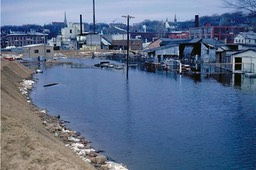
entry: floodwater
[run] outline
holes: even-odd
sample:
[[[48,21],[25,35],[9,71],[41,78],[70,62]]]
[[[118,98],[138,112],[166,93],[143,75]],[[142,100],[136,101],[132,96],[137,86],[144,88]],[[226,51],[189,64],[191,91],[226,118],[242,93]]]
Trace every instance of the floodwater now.
[[[31,98],[36,105],[47,110],[54,115],[60,114],[62,119],[70,121],[69,127],[79,132],[88,139],[97,150],[105,150],[104,154],[115,160],[124,164],[131,170],[168,170],[173,169],[177,170],[218,169],[256,169],[256,79],[250,79],[240,75],[225,74],[219,75],[205,75],[192,77],[166,72],[149,73],[139,68],[130,68],[129,77],[127,81],[125,70],[104,69],[87,67],[72,67],[68,65],[53,66],[41,67],[44,73],[34,75],[37,82],[31,94]],[[100,61],[95,59],[74,59],[78,66],[93,65]],[[51,83],[59,83],[58,85],[47,87],[42,86]]]

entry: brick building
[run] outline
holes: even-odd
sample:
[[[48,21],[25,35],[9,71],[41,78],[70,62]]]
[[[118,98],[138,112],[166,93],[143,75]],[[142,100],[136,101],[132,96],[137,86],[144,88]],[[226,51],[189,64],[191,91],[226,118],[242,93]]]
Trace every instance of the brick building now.
[[[167,33],[167,37],[171,39],[189,39],[189,32],[185,31],[173,31],[169,33]]]
[[[189,33],[189,38],[192,39],[201,38],[205,39],[209,39],[209,38],[221,41],[227,43],[234,43],[234,39],[236,35],[240,33],[245,31],[245,29],[244,27],[228,26],[202,26],[204,27],[200,27],[190,28]]]
[[[127,40],[113,40],[112,42],[111,49],[119,50],[121,49],[123,50],[127,50]],[[130,40],[129,41],[129,46],[130,50],[142,50],[142,41],[139,39],[132,39]]]
[[[7,46],[11,46],[20,47],[33,44],[44,44],[42,43],[47,42],[47,36],[49,35],[45,34],[36,32],[32,32],[24,33],[16,32],[18,33],[14,33],[8,34],[5,38],[5,47]],[[43,40],[46,39],[46,41]]]

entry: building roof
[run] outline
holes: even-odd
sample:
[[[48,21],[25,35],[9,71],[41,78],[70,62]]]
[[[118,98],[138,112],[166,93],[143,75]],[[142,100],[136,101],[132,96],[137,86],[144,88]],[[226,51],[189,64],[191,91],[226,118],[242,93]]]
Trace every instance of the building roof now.
[[[23,46],[23,48],[31,48],[35,47],[44,46],[44,44],[33,44],[29,45]],[[47,47],[51,47],[53,46],[45,45]]]
[[[170,44],[166,45],[154,48],[150,49],[146,49],[142,51],[144,52],[148,52],[147,53],[156,51],[166,49],[173,47],[179,46],[179,44]]]
[[[207,38],[209,39],[197,38],[195,39],[193,39],[189,41],[190,44],[197,43],[199,43],[200,42],[205,44],[217,46],[225,44],[223,42],[213,39]]]
[[[111,45],[111,44],[105,37],[101,37],[101,42],[105,45]]]
[[[234,55],[235,55],[243,53],[248,51],[252,51],[256,53],[256,50],[252,49],[248,49],[240,51],[239,51],[235,53],[231,54]]]
[[[46,35],[46,36],[49,34],[45,34],[37,32],[26,32],[28,33],[22,32],[12,32],[6,36],[24,36],[31,35],[29,36],[33,35],[42,36]]]
[[[153,48],[151,49],[147,49],[143,51],[146,52],[153,52],[159,50],[166,49],[171,47],[178,46],[181,44],[185,44],[189,45],[197,43],[203,43],[209,46],[213,46],[212,47],[224,45],[224,43],[220,41],[213,39],[203,39],[199,38],[195,39],[173,39],[165,38],[161,38],[162,42],[160,43],[160,47]]]
[[[220,41],[213,39],[202,39],[202,43],[213,45],[217,46],[222,45],[224,45],[224,43]]]
[[[174,39],[167,38],[163,39],[163,40],[160,44],[160,46],[168,45],[173,44],[178,44],[187,43],[192,40],[190,39]]]

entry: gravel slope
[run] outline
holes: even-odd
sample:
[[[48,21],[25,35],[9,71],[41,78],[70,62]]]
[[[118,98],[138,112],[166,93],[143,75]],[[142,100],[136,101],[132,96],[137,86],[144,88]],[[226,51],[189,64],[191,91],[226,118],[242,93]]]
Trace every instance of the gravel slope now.
[[[4,170],[11,169],[20,170],[28,169],[47,170],[49,169],[54,170],[60,169],[61,170],[94,170],[95,168],[81,159],[63,144],[59,139],[55,137],[45,129],[39,116],[39,111],[32,105],[28,103],[26,98],[20,93],[19,88],[21,80],[31,78],[32,71],[20,64],[14,61],[7,61],[1,60],[1,169]]]

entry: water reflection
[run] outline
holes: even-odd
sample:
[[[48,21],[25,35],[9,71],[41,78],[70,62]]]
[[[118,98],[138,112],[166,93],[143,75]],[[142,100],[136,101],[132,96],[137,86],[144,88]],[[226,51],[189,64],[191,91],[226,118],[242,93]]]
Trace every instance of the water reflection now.
[[[227,72],[223,73],[224,72],[220,73],[209,74],[201,73],[194,74],[188,73],[183,73],[182,76],[188,77],[194,80],[195,83],[199,83],[206,80],[213,79],[225,86],[231,86],[238,89],[243,90],[256,90],[256,79],[247,77],[243,74],[237,73]],[[177,74],[173,74],[176,80],[178,72]],[[167,72],[166,74],[168,74]]]

